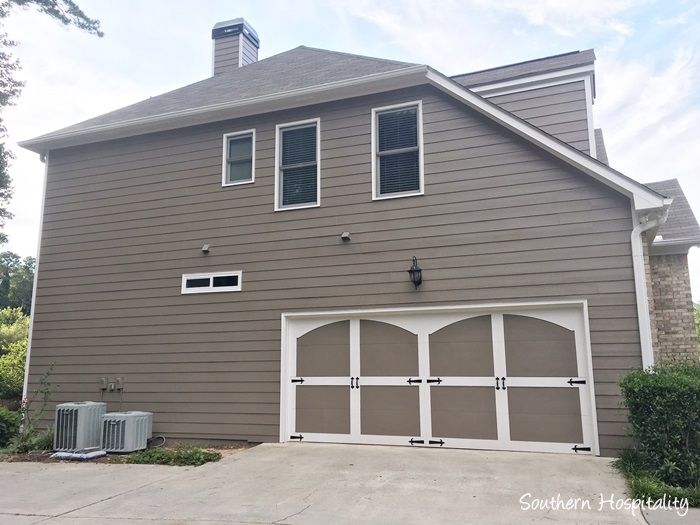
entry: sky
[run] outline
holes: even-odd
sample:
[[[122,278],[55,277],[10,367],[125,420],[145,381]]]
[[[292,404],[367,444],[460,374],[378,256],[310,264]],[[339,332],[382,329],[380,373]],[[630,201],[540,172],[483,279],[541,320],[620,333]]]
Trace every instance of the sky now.
[[[454,0],[436,1],[414,0],[289,1],[149,0],[78,0],[79,4],[88,15],[101,20],[105,36],[101,39],[61,25],[33,10],[16,9],[4,23],[6,32],[19,44],[13,51],[23,67],[19,75],[27,84],[15,106],[5,111],[10,145],[16,156],[11,169],[15,194],[10,207],[15,216],[6,226],[10,242],[3,247],[23,255],[36,255],[44,168],[37,155],[15,146],[17,141],[40,135],[210,76],[211,69],[211,28],[216,22],[243,16],[256,30],[261,40],[260,59],[302,45],[431,65],[445,74],[452,75],[575,50],[596,49],[596,77],[595,126],[603,128],[611,166],[641,182],[678,178],[698,218],[700,215],[700,4],[695,1],[647,0]],[[689,256],[694,300],[700,301],[700,248],[693,248]]]

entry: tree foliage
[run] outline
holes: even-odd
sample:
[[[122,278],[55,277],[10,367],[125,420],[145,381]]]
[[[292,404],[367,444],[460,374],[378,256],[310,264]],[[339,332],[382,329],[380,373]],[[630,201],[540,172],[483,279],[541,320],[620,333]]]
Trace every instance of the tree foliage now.
[[[7,143],[7,132],[2,116],[3,109],[13,104],[19,95],[24,83],[15,77],[20,67],[18,60],[12,55],[11,50],[17,43],[10,39],[6,33],[0,31],[0,244],[7,242],[7,236],[3,231],[5,223],[12,215],[8,209],[9,202],[12,196],[11,178],[9,174],[9,165],[14,157]],[[11,12],[15,8],[34,8],[40,12],[67,26],[72,26],[98,36],[103,36],[99,21],[88,17],[73,0],[0,0],[0,24]]]
[[[19,308],[26,315],[30,315],[33,287],[33,283],[35,268],[35,259],[31,257],[20,258],[17,254],[8,251],[0,253],[0,308]]]
[[[0,311],[0,399],[18,399],[22,393],[29,328],[29,317],[25,315],[20,308],[5,308]]]

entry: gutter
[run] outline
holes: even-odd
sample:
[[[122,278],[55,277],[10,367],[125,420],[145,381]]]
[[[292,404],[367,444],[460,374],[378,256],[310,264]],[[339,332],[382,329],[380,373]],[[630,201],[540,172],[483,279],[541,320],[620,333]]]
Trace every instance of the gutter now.
[[[633,211],[633,215],[638,221],[631,233],[632,254],[639,329],[642,360],[642,365],[645,370],[654,364],[653,342],[651,332],[651,322],[649,306],[649,300],[642,239],[642,233],[655,228],[666,222],[670,207],[670,202],[666,202],[661,215],[650,219],[649,213],[640,217]]]

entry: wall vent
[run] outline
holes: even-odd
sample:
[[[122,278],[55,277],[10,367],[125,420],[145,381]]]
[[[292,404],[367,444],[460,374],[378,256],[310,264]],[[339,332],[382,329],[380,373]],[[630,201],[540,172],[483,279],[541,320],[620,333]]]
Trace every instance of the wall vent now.
[[[102,449],[108,452],[131,452],[147,448],[147,441],[152,435],[152,430],[153,414],[149,412],[133,411],[127,411],[125,412],[113,412],[102,415]]]
[[[100,419],[106,411],[106,403],[86,401],[65,403],[57,405],[55,414],[54,437],[54,450],[61,451],[73,451],[100,446]]]

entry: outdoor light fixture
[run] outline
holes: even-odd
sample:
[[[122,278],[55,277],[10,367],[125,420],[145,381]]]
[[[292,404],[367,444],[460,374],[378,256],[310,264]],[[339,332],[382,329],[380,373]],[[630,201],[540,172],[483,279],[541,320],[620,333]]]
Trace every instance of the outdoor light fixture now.
[[[418,265],[417,258],[414,256],[412,260],[412,266],[408,271],[411,282],[413,283],[416,289],[421,285],[422,281],[422,269]]]

